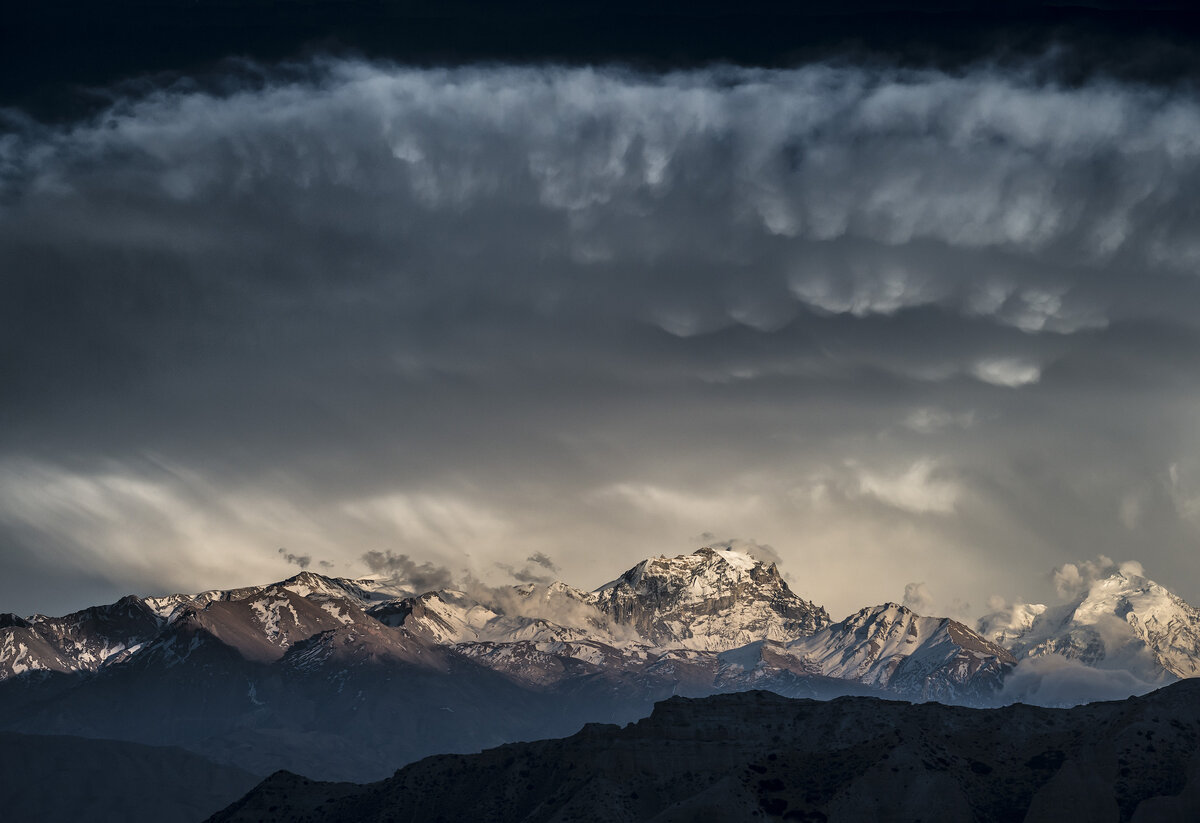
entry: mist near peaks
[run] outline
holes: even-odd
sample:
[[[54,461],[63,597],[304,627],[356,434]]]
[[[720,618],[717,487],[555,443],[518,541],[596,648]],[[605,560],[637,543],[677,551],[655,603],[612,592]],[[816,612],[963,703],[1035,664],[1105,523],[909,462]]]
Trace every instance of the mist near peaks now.
[[[442,589],[451,588],[454,584],[454,576],[450,569],[427,561],[419,562],[402,553],[398,554],[388,551],[373,550],[362,554],[362,561],[372,573],[394,579],[413,590],[416,594]]]
[[[369,545],[394,547],[377,562],[460,569],[536,582],[556,576],[591,587],[648,555],[693,551],[692,535],[757,535],[799,594],[839,613],[899,597],[897,579],[979,604],[996,591],[1017,592],[1046,565],[1100,552],[1125,557],[1127,543],[1186,599],[1200,599],[1200,579],[1184,559],[1200,528],[1200,446],[1194,434],[1200,229],[1190,218],[1200,196],[1200,103],[1180,89],[1100,80],[1065,87],[1030,71],[978,67],[952,73],[816,64],[790,70],[722,68],[654,74],[611,68],[489,67],[426,70],[327,59],[292,68],[262,67],[255,84],[205,92],[186,82],[116,97],[100,117],[57,127],[6,111],[0,147],[0,365],[9,389],[0,400],[0,529],[5,609],[52,610],[31,597],[64,569],[123,593],[263,582],[280,561],[356,565]],[[76,608],[70,587],[53,596]]]

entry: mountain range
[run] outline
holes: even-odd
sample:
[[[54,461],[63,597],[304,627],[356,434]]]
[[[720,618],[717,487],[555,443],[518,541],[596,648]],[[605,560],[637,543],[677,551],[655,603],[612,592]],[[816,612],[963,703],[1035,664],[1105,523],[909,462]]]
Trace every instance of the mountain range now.
[[[1025,605],[985,617],[973,628],[950,618],[922,616],[894,602],[868,607],[834,623],[824,608],[795,594],[775,566],[734,550],[710,546],[684,556],[649,558],[592,592],[558,582],[417,592],[403,580],[333,578],[306,571],[271,585],[147,598],[129,597],[62,617],[0,615],[0,730],[28,734],[70,735],[183,748],[215,764],[262,776],[282,768],[316,779],[364,781],[384,779],[397,767],[430,755],[477,751],[513,741],[566,736],[589,722],[626,723],[645,716],[657,700],[766,689],[787,697],[828,699],[850,695],[990,707],[1020,700],[1067,705],[1098,696],[1045,685],[1064,670],[1077,682],[1080,669],[1108,684],[1099,697],[1126,697],[1194,675],[1200,662],[1200,612],[1159,585],[1125,568],[1094,582],[1075,601],[1061,606]]]
[[[938,823],[1081,820],[1144,823],[1196,820],[1200,805],[1200,681],[1176,683],[1144,697],[1057,710],[1019,705],[987,710],[849,697],[828,701],[794,700],[756,691],[698,699],[672,698],[656,705],[650,717],[625,727],[591,724],[569,738],[506,745],[474,755],[438,755],[403,768],[386,780],[366,785],[320,783],[281,771],[210,819],[210,823],[269,823],[318,819],[326,823],[471,820],[544,822],[573,820],[678,823],[686,821],[882,821]]]

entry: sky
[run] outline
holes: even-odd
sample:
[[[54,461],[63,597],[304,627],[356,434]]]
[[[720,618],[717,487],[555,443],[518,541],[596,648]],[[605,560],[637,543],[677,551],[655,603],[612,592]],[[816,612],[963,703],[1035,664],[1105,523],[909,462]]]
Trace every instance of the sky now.
[[[0,112],[0,612],[55,614],[121,597],[266,583],[305,569],[353,578],[396,562],[438,585],[467,577],[501,584],[545,574],[592,589],[645,558],[726,543],[777,561],[794,589],[840,618],[863,606],[906,598],[927,613],[973,619],[1000,600],[1053,601],[1063,564],[1130,561],[1193,604],[1200,600],[1200,99],[1188,85],[1093,77],[1061,83],[1038,62],[975,61],[955,71],[828,59],[787,67],[702,66],[679,69],[489,63],[442,67],[320,56],[286,63],[242,63],[218,86],[188,80],[112,86],[89,115],[47,122],[15,106]]]

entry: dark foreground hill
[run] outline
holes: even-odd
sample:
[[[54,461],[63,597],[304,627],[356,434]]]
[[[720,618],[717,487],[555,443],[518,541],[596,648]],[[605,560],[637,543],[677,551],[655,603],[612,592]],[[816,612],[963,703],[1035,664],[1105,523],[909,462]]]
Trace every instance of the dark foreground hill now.
[[[91,823],[193,823],[249,790],[261,777],[231,766],[220,764],[179,748],[150,746],[121,741],[88,739],[68,736],[0,733],[0,781],[3,785],[1,819],[17,822],[58,823],[62,821],[87,821]]]
[[[366,785],[315,782],[279,771],[210,821],[364,821],[721,821],[725,820],[880,821],[1192,821],[1200,819],[1200,681],[1183,681],[1143,697],[1061,710],[1018,705],[988,710],[849,697],[827,702],[788,699],[762,691],[695,699],[673,698],[657,705],[651,717],[624,727],[592,724],[570,738],[507,745],[475,755],[434,756],[401,769],[390,779]]]

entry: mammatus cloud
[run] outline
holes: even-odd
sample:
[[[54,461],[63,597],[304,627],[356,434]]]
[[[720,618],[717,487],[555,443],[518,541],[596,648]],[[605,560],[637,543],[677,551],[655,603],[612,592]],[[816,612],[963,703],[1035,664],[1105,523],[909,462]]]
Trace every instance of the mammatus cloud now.
[[[1017,591],[1051,562],[1138,545],[1184,596],[1200,600],[1200,579],[1187,558],[1200,532],[1194,416],[1200,343],[1200,229],[1200,103],[1180,89],[1102,81],[1059,85],[1038,72],[977,67],[952,74],[842,65],[647,73],[610,69],[479,67],[421,70],[349,61],[320,61],[288,69],[263,68],[256,85],[212,94],[185,83],[115,98],[110,110],[91,120],[51,127],[8,112],[0,144],[0,468],[0,597],[19,611],[53,608],[31,593],[45,590],[72,607],[119,594],[262,582],[278,560],[263,545],[352,567],[365,546],[386,546],[418,567],[462,569],[479,577],[553,572],[528,556],[553,557],[562,579],[588,588],[648,555],[692,551],[694,534],[756,535],[771,545],[803,594],[841,614],[895,597],[896,580],[925,580],[930,590],[979,603],[991,591]],[[79,589],[53,585],[69,568]]]

